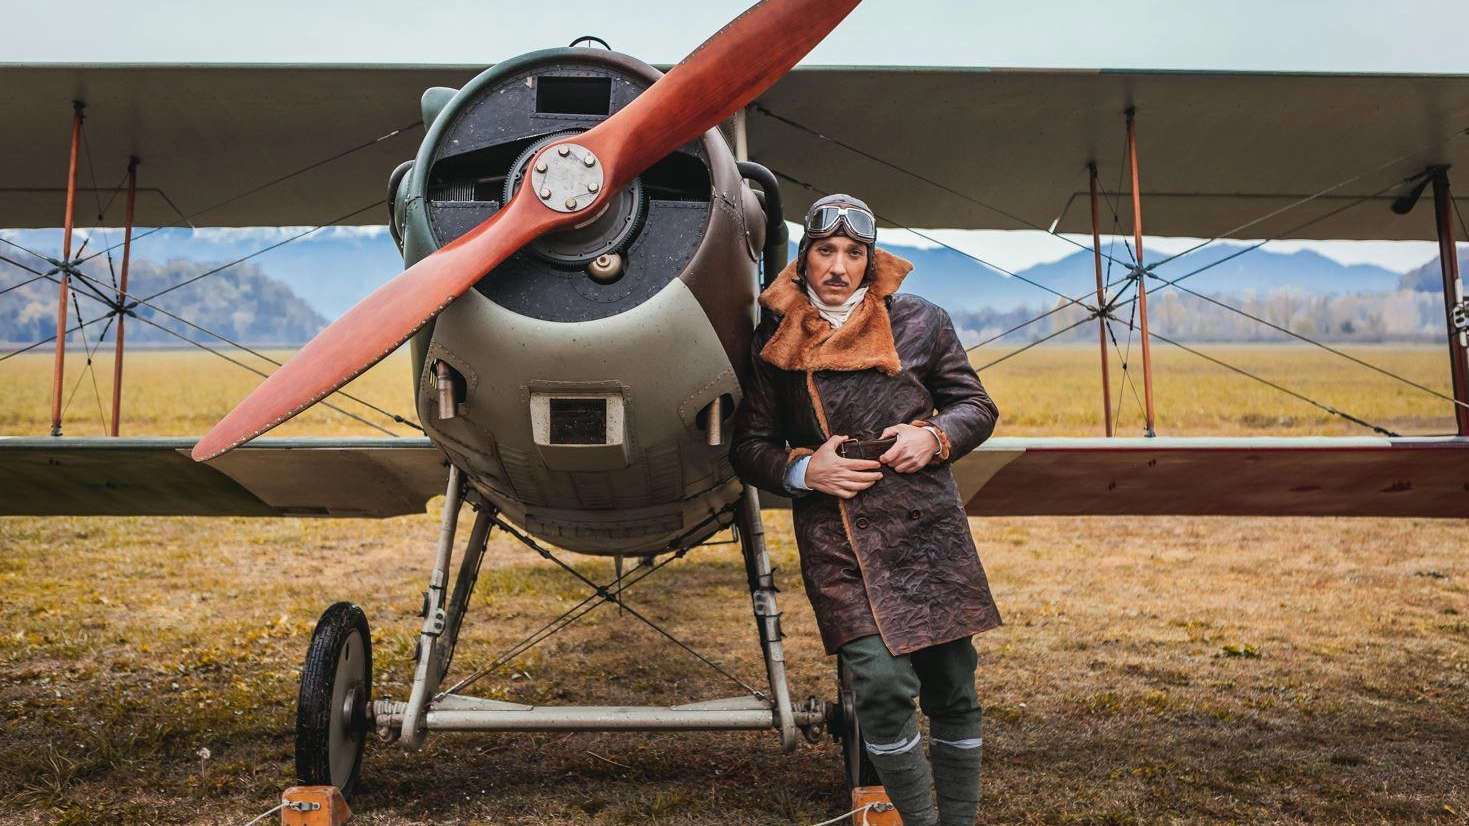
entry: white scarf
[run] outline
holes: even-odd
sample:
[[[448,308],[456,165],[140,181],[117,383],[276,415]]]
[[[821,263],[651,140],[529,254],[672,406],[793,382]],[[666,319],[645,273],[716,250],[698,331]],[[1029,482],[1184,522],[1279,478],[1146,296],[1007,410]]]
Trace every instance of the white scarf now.
[[[839,304],[828,304],[822,301],[808,283],[806,290],[809,299],[820,315],[835,329],[841,328],[857,305],[861,302],[867,293],[868,287],[864,286],[856,289],[846,301]]]

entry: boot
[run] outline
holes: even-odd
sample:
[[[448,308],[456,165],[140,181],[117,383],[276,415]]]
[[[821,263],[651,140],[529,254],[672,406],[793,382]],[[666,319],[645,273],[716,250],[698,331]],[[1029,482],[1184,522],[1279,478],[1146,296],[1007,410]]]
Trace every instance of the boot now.
[[[932,772],[937,798],[940,826],[974,826],[979,806],[982,745],[980,727],[977,723],[971,726],[946,727],[935,724],[931,727],[930,745],[933,763]]]
[[[904,729],[900,739],[890,744],[865,744],[868,755],[889,797],[902,819],[904,826],[937,826],[931,790],[933,778],[928,761],[923,752],[921,738],[915,723],[910,722]]]

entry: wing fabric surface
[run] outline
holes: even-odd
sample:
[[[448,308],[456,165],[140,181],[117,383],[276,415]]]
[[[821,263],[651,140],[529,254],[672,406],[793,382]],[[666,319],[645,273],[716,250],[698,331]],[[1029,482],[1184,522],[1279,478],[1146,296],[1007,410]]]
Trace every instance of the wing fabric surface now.
[[[0,439],[0,515],[297,516],[382,517],[424,512],[428,499],[444,492],[448,475],[442,454],[423,438],[373,439],[369,438],[281,439],[262,440],[208,464],[197,464],[188,457],[195,440],[184,438],[127,439],[26,437]]]
[[[1464,518],[1469,515],[1469,438],[1257,437],[1253,438],[996,438],[957,462],[954,471],[969,514],[977,516],[1064,515],[1393,516]]]
[[[1259,438],[1179,439],[995,438],[953,465],[962,497],[974,516],[1164,515],[1469,517],[1469,438]],[[387,516],[423,512],[427,500],[442,493],[447,475],[441,454],[425,439],[263,439],[203,465],[189,461],[190,439],[65,439],[0,437],[0,515]],[[788,501],[764,495],[765,507],[788,507]]]

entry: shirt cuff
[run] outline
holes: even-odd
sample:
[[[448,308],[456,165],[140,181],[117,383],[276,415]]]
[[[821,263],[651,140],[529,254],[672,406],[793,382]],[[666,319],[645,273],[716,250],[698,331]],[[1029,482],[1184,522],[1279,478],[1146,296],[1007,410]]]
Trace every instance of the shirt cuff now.
[[[812,456],[806,455],[798,458],[792,463],[787,471],[784,482],[787,488],[792,490],[808,491],[812,489],[805,483],[806,469]]]
[[[930,422],[923,420],[918,420],[911,423],[914,426],[920,427],[928,431],[937,440],[938,448],[933,455],[937,457],[938,461],[947,461],[950,454],[950,445],[946,436],[938,426]]]

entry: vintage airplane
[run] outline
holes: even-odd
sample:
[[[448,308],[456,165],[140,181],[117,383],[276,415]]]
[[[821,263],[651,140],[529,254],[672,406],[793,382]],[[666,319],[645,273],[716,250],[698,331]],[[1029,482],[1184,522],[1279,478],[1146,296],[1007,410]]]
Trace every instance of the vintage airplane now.
[[[843,743],[850,786],[869,784],[844,684],[835,701],[794,702],[786,685],[777,606],[756,493],[736,480],[726,458],[726,430],[739,396],[758,288],[786,263],[785,215],[799,215],[813,196],[856,182],[889,222],[905,226],[1101,231],[1095,211],[1098,170],[1131,173],[1136,260],[1142,260],[1143,198],[1152,234],[1265,238],[1438,238],[1443,250],[1457,437],[995,439],[954,467],[971,514],[1120,514],[1469,515],[1469,385],[1447,166],[1469,159],[1469,77],[1080,73],[791,68],[856,2],[766,0],[665,76],[632,58],[592,47],[546,50],[501,63],[466,82],[447,69],[4,69],[11,129],[0,149],[18,161],[0,191],[0,227],[37,225],[45,196],[36,112],[84,96],[99,123],[110,108],[146,115],[121,154],[146,154],[154,187],[138,192],[138,224],[174,224],[170,203],[216,204],[221,193],[249,191],[287,151],[313,169],[312,152],[340,134],[397,135],[402,100],[421,91],[423,143],[389,178],[389,223],[408,270],[330,327],[201,440],[0,438],[0,514],[269,514],[378,516],[421,511],[428,498],[446,492],[443,525],[428,586],[413,686],[405,701],[372,697],[371,634],[360,608],[338,602],[321,619],[303,670],[296,764],[302,780],[354,789],[368,731],[416,748],[438,731],[775,729],[785,750],[828,729]],[[533,707],[463,695],[445,679],[489,533],[495,526],[578,553],[644,560],[681,554],[733,524],[741,541],[770,691],[673,707]],[[254,439],[330,393],[408,340],[423,439]],[[359,207],[404,151],[389,140],[366,143],[323,176],[288,176],[264,198],[232,198],[196,217],[195,224],[319,224],[325,214],[374,223]],[[478,511],[451,584],[457,514],[466,503]],[[237,122],[228,100],[272,100],[272,117]],[[1152,130],[1148,189],[1140,187],[1136,122]],[[1434,214],[1387,209],[1433,185]],[[200,135],[199,92],[208,88],[223,105],[204,119],[221,130]],[[1108,134],[1126,137],[1126,164],[1107,163]],[[82,278],[66,249],[52,274],[61,282]],[[587,585],[612,602],[626,579]],[[262,135],[269,122],[290,122],[289,139]],[[1123,292],[1100,295],[1093,305],[1104,317]],[[1157,276],[1134,266],[1131,287]],[[1092,198],[1090,225],[1076,202]]]

